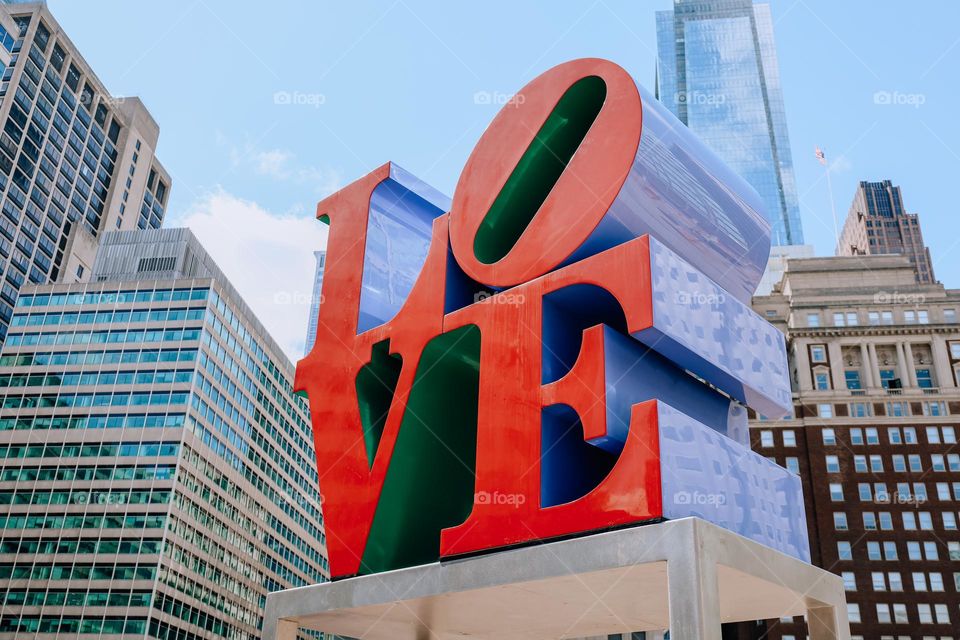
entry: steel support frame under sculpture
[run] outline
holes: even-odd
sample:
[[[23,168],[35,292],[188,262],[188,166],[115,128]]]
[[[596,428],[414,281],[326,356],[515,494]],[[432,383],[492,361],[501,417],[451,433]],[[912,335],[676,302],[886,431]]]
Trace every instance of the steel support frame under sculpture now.
[[[769,253],[770,230],[756,192],[724,165],[620,67],[603,59],[582,59],[559,65],[530,82],[494,119],[467,160],[452,201],[390,162],[318,204],[317,216],[330,226],[322,296],[313,350],[298,364],[296,388],[309,395],[332,578],[349,578],[635,525],[695,516],[805,562],[810,558],[799,478],[748,449],[745,406],[775,418],[791,411],[791,398],[783,336],[748,307]]]

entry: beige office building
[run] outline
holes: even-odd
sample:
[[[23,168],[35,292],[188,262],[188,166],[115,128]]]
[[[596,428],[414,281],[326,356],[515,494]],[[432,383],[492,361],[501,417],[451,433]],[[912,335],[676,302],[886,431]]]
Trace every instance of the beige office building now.
[[[0,3],[0,216],[0,342],[5,335],[19,291],[24,285],[51,282],[74,282],[88,279],[101,235],[111,230],[160,228],[169,198],[171,178],[154,156],[160,129],[138,97],[112,97],[43,3]]]
[[[328,571],[312,436],[306,401],[292,392],[293,366],[190,232],[184,228],[104,233],[91,282],[26,286],[21,293],[0,358],[0,638],[158,638],[164,640],[257,639],[267,592],[324,581]]]

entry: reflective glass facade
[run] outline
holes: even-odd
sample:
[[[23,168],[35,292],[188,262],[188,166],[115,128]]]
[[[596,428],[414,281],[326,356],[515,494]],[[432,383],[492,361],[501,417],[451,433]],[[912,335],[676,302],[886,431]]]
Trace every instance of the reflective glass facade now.
[[[312,437],[305,401],[292,393],[293,367],[270,340],[230,286],[219,279],[191,277],[173,280],[56,284],[26,287],[18,298],[0,368],[0,639],[46,634],[198,640],[202,638],[257,639],[267,592],[319,582],[328,574]],[[165,247],[155,236],[146,240],[153,247]]]
[[[803,244],[797,192],[787,130],[769,6],[745,0],[675,0],[674,11],[657,12],[658,56],[656,95],[680,120],[691,128],[726,162],[758,191],[765,204],[772,227],[773,245]]]
[[[153,155],[159,130],[138,98],[111,98],[43,4],[0,4],[0,60],[4,63],[0,79],[0,287],[0,341],[5,337],[17,296],[24,284],[81,281],[88,278],[99,237],[108,230],[161,227],[171,181]]]
[[[326,251],[316,251],[314,254],[316,261],[316,267],[312,292],[311,303],[308,319],[308,326],[304,349],[305,354],[310,352],[316,340],[318,318],[321,300],[322,285],[326,254]]]

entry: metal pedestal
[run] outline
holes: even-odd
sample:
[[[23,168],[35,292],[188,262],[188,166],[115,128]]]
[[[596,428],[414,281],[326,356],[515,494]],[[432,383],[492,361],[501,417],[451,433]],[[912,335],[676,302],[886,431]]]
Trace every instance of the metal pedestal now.
[[[688,518],[528,547],[277,592],[268,596],[263,627],[263,640],[295,640],[298,627],[367,640],[443,640],[463,637],[536,640],[567,638],[669,629],[674,640],[721,640],[721,623],[807,615],[810,640],[850,640],[842,578],[696,518]]]

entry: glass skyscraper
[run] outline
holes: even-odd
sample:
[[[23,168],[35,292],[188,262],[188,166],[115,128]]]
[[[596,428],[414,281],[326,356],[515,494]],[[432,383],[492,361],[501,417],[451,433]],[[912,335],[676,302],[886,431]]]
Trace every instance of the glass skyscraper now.
[[[317,330],[317,325],[321,301],[323,276],[324,272],[326,251],[323,250],[314,252],[316,264],[310,310],[309,309],[308,326],[305,342],[304,353],[308,354],[312,349],[316,340]]]
[[[772,227],[773,245],[803,245],[797,192],[788,136],[769,4],[754,4],[749,0],[674,0],[674,10],[657,12],[658,57],[656,95],[673,113],[758,191],[765,203]]]
[[[293,367],[188,229],[161,229],[104,233],[90,283],[27,285],[20,294],[0,360],[0,640],[28,637],[203,639],[257,640],[267,592],[321,582],[328,573],[312,434],[305,400],[292,392]]]

